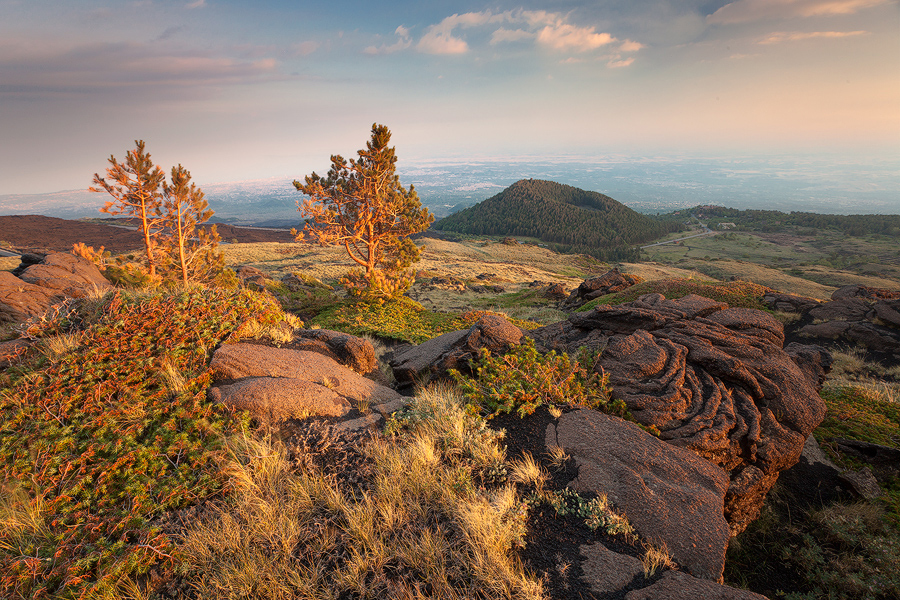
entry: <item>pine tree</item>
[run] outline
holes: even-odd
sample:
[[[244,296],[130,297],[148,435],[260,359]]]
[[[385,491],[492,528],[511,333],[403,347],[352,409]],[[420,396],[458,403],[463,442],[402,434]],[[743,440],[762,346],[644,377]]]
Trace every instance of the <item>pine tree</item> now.
[[[395,148],[387,146],[392,135],[386,126],[373,123],[370,140],[365,149],[357,151],[358,157],[347,162],[341,155],[332,155],[330,171],[325,178],[313,173],[305,177],[305,183],[294,180],[294,186],[309,197],[297,206],[307,223],[305,230],[296,234],[298,241],[307,236],[323,245],[341,244],[354,262],[364,269],[363,273],[352,273],[346,281],[351,292],[367,287],[369,293],[391,296],[403,292],[410,282],[401,271],[419,259],[419,250],[408,236],[426,229],[434,220],[432,215],[422,206],[412,185],[407,189],[402,186],[395,172],[396,157]]]
[[[164,183],[165,175],[161,168],[153,163],[149,154],[145,150],[144,140],[135,140],[136,148],[128,152],[123,163],[119,163],[112,154],[108,160],[111,166],[107,168],[107,179],[94,174],[93,182],[101,188],[89,187],[89,191],[96,192],[107,191],[113,198],[99,211],[112,215],[122,214],[139,219],[144,240],[149,276],[154,277],[156,273],[155,240],[161,214],[161,196],[160,187]]]
[[[180,164],[171,169],[170,182],[163,184],[162,225],[159,240],[160,255],[165,257],[164,269],[166,278],[180,278],[184,284],[190,281],[209,281],[222,271],[223,264],[223,255],[218,249],[220,238],[214,225],[208,228],[197,227],[209,220],[214,213],[209,209],[203,191],[191,182],[191,173]]]

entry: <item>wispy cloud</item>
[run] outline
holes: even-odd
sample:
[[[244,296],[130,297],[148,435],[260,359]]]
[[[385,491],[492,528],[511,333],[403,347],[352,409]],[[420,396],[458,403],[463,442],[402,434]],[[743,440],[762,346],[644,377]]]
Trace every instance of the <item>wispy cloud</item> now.
[[[172,93],[174,89],[197,89],[205,86],[244,83],[277,75],[277,61],[273,58],[262,58],[255,60],[244,60],[193,51],[177,51],[155,44],[123,43],[102,43],[67,46],[46,44],[42,46],[11,42],[0,48],[0,81],[3,81],[2,93],[15,95],[26,92],[39,97],[43,95],[54,96],[65,93],[89,94],[104,94],[111,90],[146,93],[148,89],[160,94]]]
[[[206,0],[195,0],[187,4],[186,7],[188,9],[195,9],[202,8],[206,7]]]
[[[453,14],[443,19],[440,23],[430,26],[417,45],[419,51],[432,54],[459,54],[466,53],[469,48],[465,40],[452,34],[457,27],[464,29],[504,20],[503,15],[495,15],[490,11]]]
[[[508,29],[501,27],[493,32],[491,38],[490,43],[493,45],[508,42],[515,42],[523,40],[531,40],[536,37],[535,33],[519,29]]]
[[[775,32],[758,42],[761,44],[774,44],[786,42],[802,41],[811,39],[824,38],[840,38],[853,37],[867,34],[867,31],[849,31],[845,32],[839,31],[819,31],[815,32]]]
[[[584,52],[596,49],[611,43],[616,40],[609,33],[597,33],[594,27],[579,27],[566,23],[557,22],[552,25],[545,26],[537,35],[537,40],[540,44],[556,50],[565,51]]]
[[[364,49],[365,54],[376,55],[391,54],[398,51],[404,50],[410,47],[412,42],[409,29],[401,25],[395,31],[398,40],[392,44],[384,44],[377,46],[373,45]]]
[[[763,20],[784,19],[790,18],[853,14],[867,8],[889,3],[894,0],[737,0],[722,7],[707,17],[707,22],[711,24],[733,24]]]

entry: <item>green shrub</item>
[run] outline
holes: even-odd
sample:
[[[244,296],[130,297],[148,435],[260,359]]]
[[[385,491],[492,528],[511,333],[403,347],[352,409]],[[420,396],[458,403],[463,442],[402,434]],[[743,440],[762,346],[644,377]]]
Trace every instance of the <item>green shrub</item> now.
[[[347,301],[325,310],[309,321],[310,325],[342,331],[356,335],[367,334],[414,343],[420,343],[444,333],[469,328],[483,316],[489,314],[496,314],[489,311],[469,311],[461,314],[441,313],[428,310],[418,303],[406,297],[402,297],[378,303]],[[531,329],[541,326],[534,322],[511,319],[511,322],[524,329]]]
[[[207,399],[209,353],[251,317],[271,326],[284,316],[272,297],[248,291],[192,289],[176,292],[157,291],[150,294],[112,292],[87,315],[77,312],[91,307],[78,305],[30,328],[32,337],[68,336],[67,342],[48,355],[33,352],[30,361],[7,370],[0,391],[0,456],[4,463],[0,491],[0,597],[116,598],[118,585],[126,578],[145,574],[157,564],[171,565],[177,558],[173,542],[153,522],[162,513],[199,502],[220,491],[224,481],[217,464],[224,454],[221,439],[247,425]]]
[[[455,370],[450,371],[468,399],[495,414],[515,410],[522,416],[533,413],[536,408],[542,405],[558,405],[583,406],[624,417],[629,413],[623,401],[611,399],[608,374],[593,370],[598,356],[593,356],[582,350],[574,361],[565,353],[557,354],[554,350],[542,355],[536,350],[533,340],[526,338],[525,342],[515,347],[505,355],[494,357],[483,347],[471,367],[476,376],[470,377]]]

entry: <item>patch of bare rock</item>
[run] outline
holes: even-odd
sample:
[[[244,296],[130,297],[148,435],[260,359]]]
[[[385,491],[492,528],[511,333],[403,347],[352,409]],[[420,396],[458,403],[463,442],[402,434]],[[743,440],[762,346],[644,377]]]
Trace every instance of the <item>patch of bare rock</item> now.
[[[847,346],[859,346],[890,364],[900,364],[900,292],[850,284],[833,292],[831,301],[803,305],[796,303],[788,312],[800,313],[802,319],[797,334],[803,338]],[[775,302],[787,308],[786,304]]]
[[[97,290],[104,291],[112,287],[109,281],[105,279],[94,264],[86,259],[65,253],[55,253],[44,256],[38,255],[24,255],[22,265],[14,272],[0,272],[0,322],[21,322],[44,313],[52,306],[69,298],[78,298],[85,297]]]
[[[359,374],[371,372],[374,367],[374,350],[368,341],[337,332],[319,330],[298,332],[292,347],[280,348],[249,343],[225,344],[215,351],[210,365],[215,381],[208,394],[211,399],[239,410],[247,410],[264,422],[276,422],[313,416],[353,418],[352,422],[343,428],[360,428],[375,425],[385,416],[401,408],[404,403],[399,393]]]

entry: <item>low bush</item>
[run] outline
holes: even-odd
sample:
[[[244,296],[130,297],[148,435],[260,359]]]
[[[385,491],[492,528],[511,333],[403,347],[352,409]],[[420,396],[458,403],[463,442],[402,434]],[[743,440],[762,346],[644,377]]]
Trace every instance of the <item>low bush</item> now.
[[[0,539],[0,597],[118,598],[120,585],[159,566],[170,566],[178,559],[173,541],[153,523],[161,513],[196,503],[222,491],[225,481],[217,465],[225,450],[220,440],[247,425],[207,399],[209,353],[223,340],[230,337],[251,316],[263,324],[275,325],[284,315],[270,296],[250,292],[196,289],[138,294],[117,291],[92,304],[74,304],[24,328],[31,337],[45,340],[19,364],[5,371],[0,382],[0,454],[3,464]]]
[[[594,369],[598,355],[591,355],[583,350],[574,361],[566,353],[557,354],[554,350],[544,354],[538,352],[532,339],[526,338],[524,342],[503,355],[495,357],[484,348],[480,349],[479,356],[471,365],[474,376],[465,375],[454,369],[450,372],[469,401],[483,407],[494,414],[516,410],[520,416],[531,414],[540,405],[558,405],[583,406],[623,417],[629,414],[623,401],[610,399],[609,376]]]

